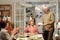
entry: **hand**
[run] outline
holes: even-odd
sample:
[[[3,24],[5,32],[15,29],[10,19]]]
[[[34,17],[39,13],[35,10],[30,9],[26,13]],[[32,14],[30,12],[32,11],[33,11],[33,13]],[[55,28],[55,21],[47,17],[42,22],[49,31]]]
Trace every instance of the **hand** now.
[[[15,35],[21,28],[22,27],[18,27],[14,29],[11,33],[13,35]]]
[[[42,25],[45,25],[43,26],[49,25],[47,23]]]
[[[18,31],[23,27],[17,27],[16,30]]]
[[[38,25],[43,25],[43,23],[38,23]]]
[[[50,24],[47,23],[45,24],[44,25],[44,26],[48,25],[52,25],[49,23]]]

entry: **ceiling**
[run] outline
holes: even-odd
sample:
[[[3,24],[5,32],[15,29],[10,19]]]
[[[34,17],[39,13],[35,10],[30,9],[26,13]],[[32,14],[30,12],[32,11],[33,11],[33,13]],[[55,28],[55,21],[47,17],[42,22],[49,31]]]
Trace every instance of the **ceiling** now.
[[[22,5],[26,5],[26,6],[30,5],[30,6],[34,5],[33,6],[37,5],[46,4],[51,4],[49,5],[53,4],[52,5],[54,4],[55,5],[57,1],[58,0],[20,0],[20,4]],[[31,4],[32,4],[33,5],[31,5]]]
[[[54,1],[54,2],[58,0],[24,0],[27,2],[44,2],[48,1],[51,2],[49,1]]]
[[[31,7],[32,5],[31,4],[32,3],[32,4],[37,5],[44,3],[46,3],[46,4],[51,2],[55,2],[55,4],[57,0],[0,0],[0,4],[13,4],[14,2],[18,2],[22,5],[28,6]],[[29,4],[30,3],[27,3],[25,2],[32,2]],[[8,1],[8,2],[7,3],[7,1]],[[59,0],[59,1],[60,1],[60,0]]]

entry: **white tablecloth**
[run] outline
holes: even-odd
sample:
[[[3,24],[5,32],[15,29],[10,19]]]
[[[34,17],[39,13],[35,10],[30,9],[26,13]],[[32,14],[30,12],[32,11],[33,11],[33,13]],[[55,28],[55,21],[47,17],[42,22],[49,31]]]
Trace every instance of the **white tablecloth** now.
[[[44,40],[42,34],[38,34],[33,36],[35,36],[35,38],[33,39],[39,40]],[[26,37],[27,38],[19,38],[21,37],[17,38],[16,40],[21,40],[19,39],[24,40],[30,40],[30,39]],[[38,39],[37,38],[38,36]]]

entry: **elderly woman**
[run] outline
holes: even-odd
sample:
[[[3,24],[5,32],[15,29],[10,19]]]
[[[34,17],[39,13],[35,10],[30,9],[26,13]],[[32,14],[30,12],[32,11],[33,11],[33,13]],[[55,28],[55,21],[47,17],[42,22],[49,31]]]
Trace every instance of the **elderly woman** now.
[[[38,33],[38,29],[36,25],[35,25],[33,20],[29,20],[25,29],[24,30],[25,33],[37,34]]]

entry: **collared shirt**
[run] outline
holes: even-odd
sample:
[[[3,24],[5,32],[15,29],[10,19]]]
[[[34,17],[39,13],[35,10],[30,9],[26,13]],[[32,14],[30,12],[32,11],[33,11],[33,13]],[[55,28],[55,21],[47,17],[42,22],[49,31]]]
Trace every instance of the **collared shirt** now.
[[[25,33],[29,33],[33,32],[34,33],[38,33],[38,29],[35,24],[34,26],[33,24],[32,28],[29,24],[25,29],[24,31]]]

